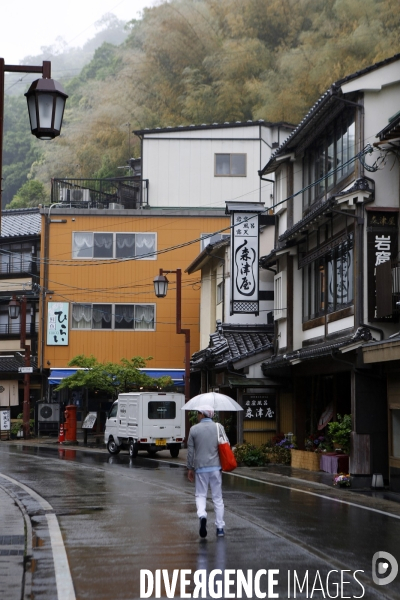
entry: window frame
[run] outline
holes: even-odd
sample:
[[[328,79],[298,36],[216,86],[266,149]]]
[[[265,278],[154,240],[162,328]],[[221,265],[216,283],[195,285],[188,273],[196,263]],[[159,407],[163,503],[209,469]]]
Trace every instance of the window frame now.
[[[149,232],[137,231],[133,232],[129,231],[116,231],[112,232],[106,231],[88,231],[72,231],[72,244],[71,248],[72,260],[81,260],[92,261],[105,260],[103,261],[112,260],[124,261],[133,260],[157,260],[157,232]],[[154,236],[154,250],[152,255],[148,256],[133,255],[125,257],[117,256],[117,235],[143,235]],[[94,235],[113,235],[112,244],[112,256],[93,256],[95,247],[94,242]],[[75,243],[75,234],[91,234],[93,237],[93,242],[91,248],[92,252],[92,256],[76,256]],[[136,250],[136,236],[134,245]]]
[[[247,153],[236,153],[220,152],[214,154],[214,177],[247,177]],[[232,173],[232,163],[231,156],[244,156],[244,174],[236,174]],[[229,174],[217,173],[217,156],[229,156]]]
[[[321,256],[301,267],[302,271],[302,322],[304,323],[319,317],[331,314],[342,310],[354,305],[354,288],[355,284],[354,261],[354,234],[350,233],[347,239],[336,244]],[[350,261],[347,265],[347,272],[352,275],[349,289],[351,292],[351,299],[346,302],[338,302],[338,297],[337,293],[329,292],[329,279],[331,274],[333,278],[332,290],[337,290],[338,265],[341,263],[340,271],[343,278],[343,257],[350,255]],[[330,298],[334,299],[332,303],[329,302]],[[350,281],[349,276],[346,280]]]
[[[310,187],[303,192],[303,212],[309,210],[311,206],[317,202],[354,174],[356,167],[356,161],[346,167],[339,169],[328,177],[326,177],[334,165],[338,168],[339,145],[341,149],[342,159],[340,165],[356,156],[356,110],[351,108],[344,111],[334,119],[330,125],[305,151],[303,159],[303,188]],[[330,157],[328,151],[333,148],[334,156]],[[315,184],[321,177],[325,177],[325,181]],[[348,143],[353,139],[352,146]],[[351,131],[355,137],[351,138]]]
[[[83,332],[94,331],[104,331],[108,332],[112,331],[121,332],[151,332],[156,331],[156,303],[111,303],[95,303],[71,302],[70,311],[70,321],[71,325],[70,330]],[[135,307],[146,306],[153,306],[153,327],[149,328],[143,328],[135,327],[136,320],[135,309],[133,320],[133,327],[131,328],[116,327],[116,322],[115,318],[116,312],[118,306],[131,306]],[[98,306],[111,306],[111,318],[110,327],[93,327],[93,308]],[[73,307],[77,305],[82,306],[91,307],[91,314],[90,327],[84,327],[80,328],[73,325]]]

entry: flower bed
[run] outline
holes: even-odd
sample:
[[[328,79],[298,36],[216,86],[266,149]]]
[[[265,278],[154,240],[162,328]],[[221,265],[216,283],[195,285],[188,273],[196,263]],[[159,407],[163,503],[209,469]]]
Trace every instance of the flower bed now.
[[[291,452],[291,466],[295,468],[299,468],[314,471],[320,471],[320,458],[321,454],[316,452],[312,452],[300,450],[292,449]]]

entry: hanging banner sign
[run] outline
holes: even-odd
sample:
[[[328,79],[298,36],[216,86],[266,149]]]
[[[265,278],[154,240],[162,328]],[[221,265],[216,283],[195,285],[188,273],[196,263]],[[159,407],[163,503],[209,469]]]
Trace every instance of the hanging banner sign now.
[[[57,302],[49,302],[48,305],[47,334],[47,345],[62,346],[68,346],[68,334],[69,326],[68,328],[69,312],[69,303]]]
[[[231,307],[230,314],[245,313],[259,315],[259,213],[264,210],[263,204],[256,203],[241,203],[227,202],[227,209],[231,214]]]
[[[367,216],[368,220],[367,225],[368,267],[368,321],[389,321],[393,320],[392,292],[396,291],[392,289],[392,276],[397,274],[396,267],[392,270],[392,262],[396,262],[398,250],[398,216],[397,212],[390,210],[383,211],[367,210]],[[377,268],[388,262],[388,276],[381,277],[377,278]],[[381,302],[377,302],[383,294],[389,304],[386,311],[379,310],[377,304],[381,305]]]

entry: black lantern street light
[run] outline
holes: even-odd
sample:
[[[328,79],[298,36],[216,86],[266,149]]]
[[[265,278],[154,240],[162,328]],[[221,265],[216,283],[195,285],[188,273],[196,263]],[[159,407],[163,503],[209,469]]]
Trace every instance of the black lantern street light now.
[[[20,344],[24,352],[25,361],[24,359],[24,389],[23,412],[23,435],[24,439],[28,439],[30,435],[30,367],[30,355],[31,349],[26,343],[26,312],[27,300],[25,295],[18,301],[14,295],[8,305],[9,313],[9,317],[12,319],[17,319],[20,315]]]
[[[176,274],[176,334],[185,334],[185,403],[190,399],[190,329],[181,329],[181,291],[182,287],[181,282],[181,268],[174,271],[166,271],[160,269],[159,275],[154,278],[154,288],[156,297],[162,298],[166,296],[168,288],[168,281],[164,274],[165,273],[172,273]]]
[[[3,139],[4,111],[4,98],[5,72],[26,73],[42,73],[42,78],[33,82],[26,94],[32,134],[42,140],[50,140],[60,135],[65,104],[67,96],[59,83],[51,79],[51,65],[50,61],[43,61],[43,66],[11,65],[5,64],[4,59],[0,57],[0,208],[1,203],[2,161]]]

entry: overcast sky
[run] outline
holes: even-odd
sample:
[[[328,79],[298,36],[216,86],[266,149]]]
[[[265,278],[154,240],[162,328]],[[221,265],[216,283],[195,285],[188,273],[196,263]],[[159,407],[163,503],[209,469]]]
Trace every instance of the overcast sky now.
[[[139,17],[138,13],[145,7],[155,4],[155,0],[66,0],[62,2],[55,0],[3,0],[0,15],[0,57],[4,58],[6,64],[18,64],[26,56],[40,54],[41,46],[49,46],[55,43],[57,37],[61,36],[69,46],[80,47],[96,33],[95,23],[106,13],[114,13],[119,19],[127,21]]]

